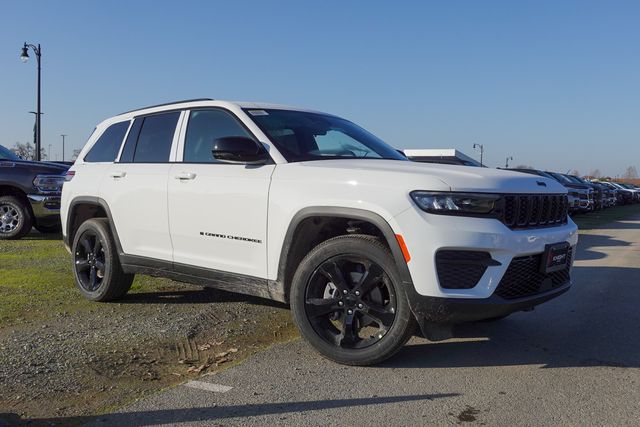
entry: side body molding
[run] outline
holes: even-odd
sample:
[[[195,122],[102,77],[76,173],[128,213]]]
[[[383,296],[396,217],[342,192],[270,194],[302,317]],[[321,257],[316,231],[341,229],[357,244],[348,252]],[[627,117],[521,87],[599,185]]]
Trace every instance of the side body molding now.
[[[73,238],[70,233],[76,207],[81,204],[102,208],[106,214],[123,270],[127,273],[137,273],[169,278],[178,281],[189,283],[260,297],[277,301],[285,302],[284,295],[279,293],[275,287],[266,278],[262,278],[191,266],[173,262],[126,254],[123,249],[119,238],[117,228],[109,207],[106,201],[97,197],[81,197],[76,198],[71,202],[66,226],[65,245],[71,245]]]

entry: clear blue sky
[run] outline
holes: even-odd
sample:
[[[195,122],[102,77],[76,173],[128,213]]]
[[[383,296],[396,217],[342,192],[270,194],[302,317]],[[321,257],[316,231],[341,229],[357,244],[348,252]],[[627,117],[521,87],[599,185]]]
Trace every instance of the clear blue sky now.
[[[455,147],[475,157],[473,142],[485,144],[487,164],[501,166],[508,155],[515,157],[514,163],[561,171],[577,169],[584,174],[596,168],[609,175],[621,174],[628,165],[640,166],[640,1],[601,1],[469,1],[442,2],[248,1],[57,1],[3,2],[0,18],[0,144],[7,145],[32,139],[33,116],[27,112],[35,109],[35,63],[22,64],[18,58],[23,41],[43,44],[43,147],[53,144],[53,153],[60,153],[60,133],[67,133],[70,146],[80,147],[97,122],[111,115],[140,106],[193,97],[265,101],[305,106],[338,114],[355,121],[398,148],[432,148]]]

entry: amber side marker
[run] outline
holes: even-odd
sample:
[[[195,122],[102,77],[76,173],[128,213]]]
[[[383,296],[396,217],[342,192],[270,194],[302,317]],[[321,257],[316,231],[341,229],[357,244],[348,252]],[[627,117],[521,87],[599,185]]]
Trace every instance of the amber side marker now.
[[[403,238],[401,234],[396,234],[395,236],[403,254],[404,258],[407,263],[411,260],[411,257]]]

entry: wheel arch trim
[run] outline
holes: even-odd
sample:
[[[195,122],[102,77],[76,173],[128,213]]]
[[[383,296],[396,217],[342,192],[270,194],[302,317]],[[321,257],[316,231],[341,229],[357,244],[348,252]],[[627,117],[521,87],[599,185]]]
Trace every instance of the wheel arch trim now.
[[[285,278],[290,249],[293,243],[293,240],[298,227],[304,220],[315,217],[333,217],[354,219],[369,222],[378,228],[382,233],[391,251],[399,272],[401,278],[404,284],[413,285],[409,269],[401,248],[397,241],[396,234],[389,223],[383,217],[376,213],[371,211],[362,209],[345,207],[321,206],[305,207],[297,212],[293,217],[289,224],[280,252],[280,257],[278,263],[277,281],[284,287],[289,287],[283,282],[287,279]]]
[[[66,224],[64,224],[65,229],[64,238],[64,242],[67,247],[71,248],[72,241],[70,240],[72,222],[75,218],[75,210],[78,205],[91,205],[102,208],[106,213],[110,229],[116,245],[116,250],[121,257],[124,254],[115,223],[108,204],[105,200],[99,197],[91,196],[77,196],[71,202],[69,206]]]

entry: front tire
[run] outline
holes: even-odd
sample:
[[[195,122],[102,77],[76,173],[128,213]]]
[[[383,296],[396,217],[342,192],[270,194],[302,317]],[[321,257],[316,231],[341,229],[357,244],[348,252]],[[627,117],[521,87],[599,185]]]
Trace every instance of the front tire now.
[[[95,218],[86,221],[78,228],[72,245],[73,263],[73,270],[76,283],[82,294],[87,298],[94,301],[109,301],[117,299],[125,295],[130,288],[134,278],[134,274],[126,274],[122,269],[114,241],[111,235],[108,220],[104,218]]]
[[[318,245],[303,259],[293,278],[290,301],[294,319],[303,337],[324,357],[342,364],[364,366],[382,362],[397,352],[411,337],[415,329],[415,320],[409,306],[395,262],[388,248],[375,237],[366,235],[349,235],[332,238]]]
[[[30,211],[25,202],[13,196],[2,196],[0,199],[0,240],[16,240],[23,237],[31,230],[33,222]]]

